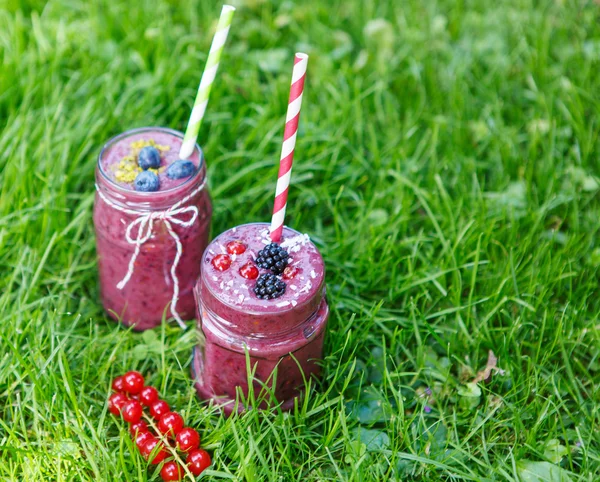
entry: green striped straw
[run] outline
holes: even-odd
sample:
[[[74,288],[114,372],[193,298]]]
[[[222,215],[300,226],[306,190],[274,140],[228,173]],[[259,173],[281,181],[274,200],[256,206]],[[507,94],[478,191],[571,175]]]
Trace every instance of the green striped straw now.
[[[221,56],[229,31],[235,9],[234,6],[224,5],[222,9],[217,28],[211,46],[208,57],[198,90],[197,94],[180,150],[179,155],[180,159],[187,159],[192,155],[200,128],[206,109],[212,85],[214,81],[218,68]]]

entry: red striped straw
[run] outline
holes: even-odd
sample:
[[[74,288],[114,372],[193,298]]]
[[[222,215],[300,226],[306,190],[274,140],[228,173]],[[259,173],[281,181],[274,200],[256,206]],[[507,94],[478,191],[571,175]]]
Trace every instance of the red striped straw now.
[[[292,168],[298,126],[308,59],[308,55],[301,53],[296,53],[293,70],[291,84],[282,149],[272,218],[270,230],[270,237],[273,242],[279,242],[282,235]]]

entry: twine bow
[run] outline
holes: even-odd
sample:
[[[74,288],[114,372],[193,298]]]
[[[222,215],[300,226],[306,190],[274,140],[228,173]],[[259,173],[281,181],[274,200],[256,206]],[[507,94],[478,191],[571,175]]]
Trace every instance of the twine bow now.
[[[96,184],[96,190],[105,203],[117,210],[137,217],[126,229],[125,238],[128,244],[135,246],[134,253],[130,259],[127,272],[122,280],[116,285],[120,291],[127,285],[133,274],[136,260],[141,250],[141,246],[152,238],[153,234],[154,222],[158,220],[162,221],[176,244],[176,255],[170,270],[173,283],[173,294],[170,309],[172,315],[182,329],[188,329],[176,310],[176,306],[179,296],[179,283],[176,272],[183,250],[181,240],[173,228],[173,224],[186,228],[192,227],[199,215],[198,207],[194,206],[180,207],[204,188],[204,182],[198,188],[167,210],[161,211],[143,211],[124,208],[116,204],[107,198]],[[191,217],[186,221],[184,216],[191,213]],[[134,237],[133,233],[137,226],[137,232]]]

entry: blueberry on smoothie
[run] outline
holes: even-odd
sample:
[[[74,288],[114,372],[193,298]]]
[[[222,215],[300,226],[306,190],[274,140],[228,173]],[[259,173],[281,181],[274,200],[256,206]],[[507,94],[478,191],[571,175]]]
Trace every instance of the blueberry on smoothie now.
[[[196,167],[192,161],[186,160],[177,160],[168,166],[166,173],[168,178],[176,180],[191,176],[196,171]]]
[[[138,165],[144,170],[151,168],[155,169],[160,167],[160,153],[155,147],[151,146],[146,146],[141,149],[138,155]]]
[[[134,190],[142,192],[149,192],[158,191],[160,184],[158,176],[154,173],[150,171],[143,171],[137,175],[134,181]]]

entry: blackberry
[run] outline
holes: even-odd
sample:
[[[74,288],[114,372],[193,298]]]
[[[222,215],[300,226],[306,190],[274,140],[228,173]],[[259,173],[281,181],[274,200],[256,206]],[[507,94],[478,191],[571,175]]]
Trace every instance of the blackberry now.
[[[275,275],[270,273],[265,273],[260,275],[253,289],[254,292],[259,299],[274,299],[284,294],[286,289],[286,284]]]
[[[275,274],[282,274],[287,265],[289,256],[288,252],[276,243],[271,243],[259,252],[255,261],[258,266],[264,269],[270,269]]]

